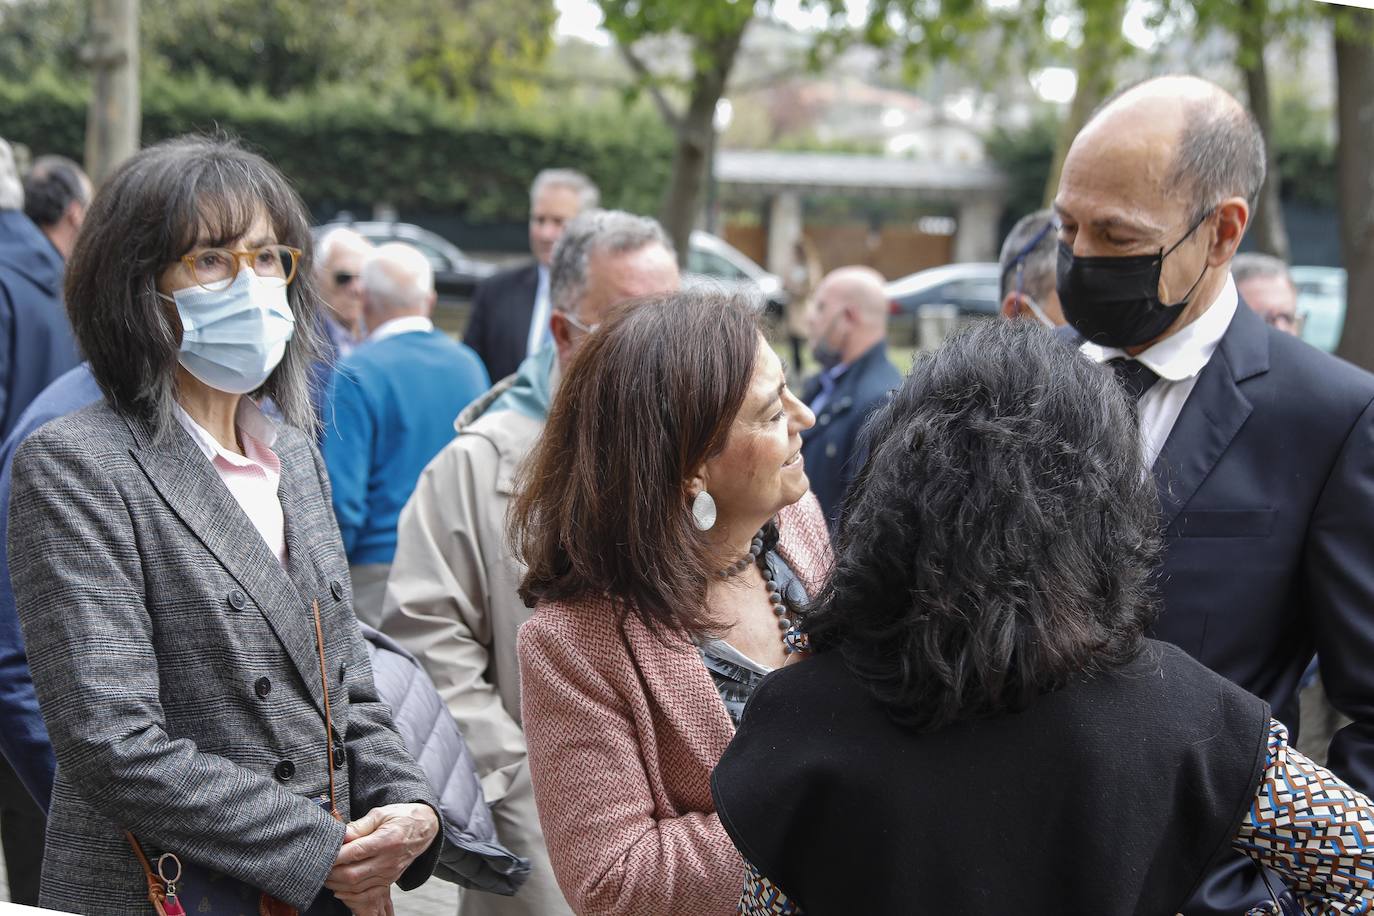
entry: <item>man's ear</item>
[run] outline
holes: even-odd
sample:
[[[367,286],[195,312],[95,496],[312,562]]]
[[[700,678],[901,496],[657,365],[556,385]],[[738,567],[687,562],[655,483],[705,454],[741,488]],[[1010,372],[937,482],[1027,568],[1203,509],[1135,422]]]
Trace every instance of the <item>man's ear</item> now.
[[[1013,291],[1007,293],[1002,302],[1001,307],[1001,316],[1005,319],[1014,319],[1020,317],[1023,306],[1022,301],[1024,295]]]
[[[1228,263],[1236,254],[1241,241],[1248,226],[1251,214],[1249,204],[1244,198],[1234,197],[1223,201],[1216,209],[1216,218],[1217,224],[1214,241],[1208,253],[1208,266],[1218,267]]]

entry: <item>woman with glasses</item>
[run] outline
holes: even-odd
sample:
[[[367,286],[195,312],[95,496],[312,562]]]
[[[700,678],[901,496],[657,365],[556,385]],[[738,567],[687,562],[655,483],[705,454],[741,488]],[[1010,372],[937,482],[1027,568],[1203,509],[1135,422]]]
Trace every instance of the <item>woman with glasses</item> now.
[[[93,202],[67,271],[65,292],[74,332],[105,398],[34,432],[15,458],[9,531],[10,570],[37,693],[57,758],[40,900],[45,907],[85,914],[151,914],[149,872],[183,880],[152,895],[166,912],[219,912],[235,890],[249,894],[249,906],[281,904],[313,912],[390,913],[389,885],[415,886],[431,874],[439,846],[434,798],[379,700],[351,602],[349,579],[321,460],[311,444],[315,422],[306,377],[317,347],[316,293],[302,259],[309,239],[304,207],[280,173],[261,158],[226,142],[187,138],[142,150],[108,180]]]

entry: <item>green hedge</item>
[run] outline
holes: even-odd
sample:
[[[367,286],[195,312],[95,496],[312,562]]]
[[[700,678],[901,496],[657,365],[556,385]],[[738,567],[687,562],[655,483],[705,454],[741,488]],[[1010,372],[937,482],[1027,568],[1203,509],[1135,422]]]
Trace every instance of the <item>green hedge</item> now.
[[[385,201],[399,208],[449,212],[471,223],[517,223],[527,218],[529,181],[541,167],[568,166],[582,169],[602,187],[604,205],[649,213],[656,212],[670,167],[672,138],[652,112],[611,110],[477,113],[418,93],[371,94],[340,87],[273,98],[259,92],[247,93],[206,79],[177,81],[163,76],[143,84],[143,144],[194,131],[224,131],[264,154],[294,181],[303,198],[312,205],[356,206]],[[59,153],[82,159],[88,92],[84,85],[41,73],[23,84],[0,82],[0,136],[28,145],[34,154]]]

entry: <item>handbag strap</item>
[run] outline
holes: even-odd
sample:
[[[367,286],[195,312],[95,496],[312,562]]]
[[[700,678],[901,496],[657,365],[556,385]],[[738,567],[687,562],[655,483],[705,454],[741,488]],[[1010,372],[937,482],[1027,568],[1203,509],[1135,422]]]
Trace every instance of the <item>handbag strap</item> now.
[[[337,808],[336,802],[333,757],[334,737],[324,644],[318,600],[312,600],[312,605],[319,657],[326,731],[326,749],[325,766],[328,779],[330,806],[330,813],[338,822],[343,820]]]
[[[132,848],[144,872],[148,888],[147,897],[156,912],[160,916],[166,916],[164,905],[166,894],[165,885],[153,869],[150,862],[136,839],[131,832],[125,830],[125,837]]]

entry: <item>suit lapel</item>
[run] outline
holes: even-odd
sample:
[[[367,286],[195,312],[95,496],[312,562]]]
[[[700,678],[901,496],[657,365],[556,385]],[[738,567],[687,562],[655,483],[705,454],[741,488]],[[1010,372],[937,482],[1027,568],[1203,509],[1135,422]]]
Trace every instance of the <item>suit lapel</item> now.
[[[1268,342],[1264,323],[1241,301],[1232,322],[1213,356],[1203,369],[1156,461],[1153,470],[1161,506],[1161,528],[1166,531],[1203,483],[1252,412],[1252,404],[1240,388],[1240,382],[1268,371]]]
[[[133,428],[138,445],[130,452],[167,505],[248,594],[266,618],[303,679],[318,708],[324,711],[311,610],[301,592],[228,490],[212,465],[186,432],[177,424],[163,442],[153,445],[146,429]],[[283,501],[289,554],[309,557],[296,529],[299,510]],[[283,460],[281,493],[294,489],[287,485],[287,462]],[[312,565],[302,581],[316,575]]]

